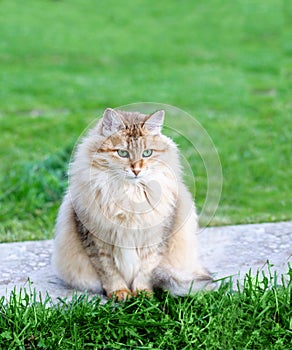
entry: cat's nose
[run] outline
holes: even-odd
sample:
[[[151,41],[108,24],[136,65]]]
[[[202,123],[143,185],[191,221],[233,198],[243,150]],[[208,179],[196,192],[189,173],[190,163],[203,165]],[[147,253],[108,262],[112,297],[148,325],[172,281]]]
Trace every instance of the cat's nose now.
[[[138,176],[138,175],[141,171],[141,169],[139,169],[135,168],[137,169],[132,169],[132,172],[136,175],[134,176]]]

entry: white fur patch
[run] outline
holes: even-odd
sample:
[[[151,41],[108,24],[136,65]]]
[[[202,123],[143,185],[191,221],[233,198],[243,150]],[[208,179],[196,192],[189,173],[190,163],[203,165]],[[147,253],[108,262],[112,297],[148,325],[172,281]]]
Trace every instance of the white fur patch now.
[[[129,249],[125,248],[115,247],[114,250],[114,256],[115,264],[116,266],[127,283],[130,285],[136,276],[139,270],[140,266],[140,260],[136,249]]]

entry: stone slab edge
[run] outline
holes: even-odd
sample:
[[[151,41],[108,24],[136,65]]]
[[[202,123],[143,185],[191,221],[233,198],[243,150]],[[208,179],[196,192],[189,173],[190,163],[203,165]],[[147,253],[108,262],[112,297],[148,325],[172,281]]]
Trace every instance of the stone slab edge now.
[[[250,271],[254,275],[258,269],[268,273],[268,261],[273,264],[272,271],[277,271],[280,275],[288,272],[288,263],[292,263],[292,221],[287,222],[214,227],[201,229],[198,235],[200,246],[200,254],[204,264],[217,280],[229,276],[233,276],[234,281],[243,279],[246,273]],[[60,298],[71,298],[75,291],[61,282],[55,275],[50,263],[53,244],[52,240],[36,241],[0,244],[0,296],[8,298],[14,289],[18,292],[24,288],[28,291],[34,289],[44,297],[48,294],[55,302]]]

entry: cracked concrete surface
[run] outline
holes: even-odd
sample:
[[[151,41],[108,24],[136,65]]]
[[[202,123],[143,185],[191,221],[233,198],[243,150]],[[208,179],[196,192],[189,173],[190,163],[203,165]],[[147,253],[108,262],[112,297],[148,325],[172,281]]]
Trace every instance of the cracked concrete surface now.
[[[287,273],[289,261],[292,265],[292,221],[289,222],[216,227],[202,229],[199,234],[200,248],[200,253],[205,266],[213,273],[215,279],[219,279],[230,275],[234,276],[234,280],[241,280],[250,269],[254,275],[258,269],[267,271],[267,260],[274,265],[272,269],[281,274]],[[74,290],[63,284],[55,275],[50,263],[53,241],[48,240],[44,241],[37,241],[13,243],[0,243],[0,295],[8,298],[12,289],[29,288],[29,284],[44,296],[48,293],[55,302],[59,298],[70,298]]]

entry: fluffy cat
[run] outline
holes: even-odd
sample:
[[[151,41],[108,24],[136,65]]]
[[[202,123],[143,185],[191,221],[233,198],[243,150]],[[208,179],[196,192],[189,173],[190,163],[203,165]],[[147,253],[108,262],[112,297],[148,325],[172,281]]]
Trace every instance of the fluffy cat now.
[[[133,295],[140,291],[150,292],[156,287],[167,289],[174,295],[184,295],[201,287],[210,280],[209,274],[200,264],[197,254],[196,232],[198,228],[198,221],[192,197],[182,180],[178,149],[173,141],[161,133],[164,117],[164,110],[147,115],[136,112],[128,112],[107,108],[99,121],[78,146],[69,173],[69,188],[63,199],[56,222],[53,261],[58,276],[70,285],[78,289],[93,291],[99,293],[105,291],[106,295],[121,300]]]

